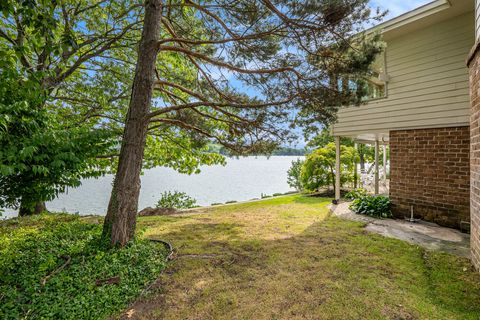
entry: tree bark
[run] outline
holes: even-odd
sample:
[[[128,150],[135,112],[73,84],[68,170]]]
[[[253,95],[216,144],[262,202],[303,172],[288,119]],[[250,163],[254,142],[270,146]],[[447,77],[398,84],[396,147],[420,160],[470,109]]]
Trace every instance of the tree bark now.
[[[47,210],[45,203],[45,202],[41,201],[43,202],[38,202],[32,207],[33,206],[29,206],[23,203],[20,205],[19,212],[19,216],[27,216],[37,214],[39,214]]]
[[[155,82],[155,67],[158,50],[157,45],[160,38],[160,28],[162,5],[162,0],[147,0],[145,4],[145,15],[141,40],[139,45],[138,58],[132,89],[131,97],[125,125],[119,159],[118,169],[115,178],[104,224],[103,236],[109,238],[112,246],[123,246],[133,238],[136,225],[136,216],[138,209],[138,201],[140,189],[140,177],[149,120],[148,115],[150,111],[152,95]]]

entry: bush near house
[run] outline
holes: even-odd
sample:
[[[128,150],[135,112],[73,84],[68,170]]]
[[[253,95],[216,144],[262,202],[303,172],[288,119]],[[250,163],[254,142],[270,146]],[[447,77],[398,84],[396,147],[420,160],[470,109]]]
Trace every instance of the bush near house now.
[[[361,196],[355,199],[350,206],[351,210],[358,214],[363,214],[369,216],[383,218],[390,218],[393,216],[391,211],[390,204],[390,199],[385,196],[378,196],[364,195],[366,196]]]
[[[353,200],[358,199],[362,197],[367,196],[367,192],[365,189],[361,188],[357,188],[345,194],[345,198],[349,200]]]

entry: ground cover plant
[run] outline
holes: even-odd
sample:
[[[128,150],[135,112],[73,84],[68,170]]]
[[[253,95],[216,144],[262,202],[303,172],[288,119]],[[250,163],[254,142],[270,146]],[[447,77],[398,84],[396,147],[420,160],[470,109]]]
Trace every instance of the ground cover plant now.
[[[472,270],[469,260],[447,254],[432,252],[396,239],[387,238],[365,231],[363,223],[340,219],[329,215],[328,205],[331,199],[298,195],[290,195],[253,202],[195,209],[192,213],[182,215],[141,217],[138,224],[145,229],[144,237],[168,240],[176,249],[176,258],[171,262],[154,287],[152,295],[140,299],[124,311],[133,319],[461,319],[480,319],[480,275]]]
[[[0,319],[101,319],[123,308],[143,290],[145,286],[156,278],[165,265],[165,248],[148,240],[137,239],[123,249],[108,249],[108,242],[100,240],[102,229],[98,223],[85,222],[79,216],[48,214],[4,221],[0,221]]]

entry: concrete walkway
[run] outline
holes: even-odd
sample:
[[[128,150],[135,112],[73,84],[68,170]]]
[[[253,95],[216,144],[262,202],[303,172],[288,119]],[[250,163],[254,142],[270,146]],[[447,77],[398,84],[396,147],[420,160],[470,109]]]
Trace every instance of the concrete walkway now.
[[[470,235],[461,232],[457,230],[440,226],[436,224],[422,221],[412,223],[404,220],[396,219],[379,219],[353,213],[349,208],[350,202],[343,202],[337,205],[330,205],[330,209],[334,215],[345,219],[366,222],[366,230],[388,237],[395,238],[414,244],[418,245],[430,250],[442,251],[464,257],[469,257],[470,251],[469,245],[470,239]]]

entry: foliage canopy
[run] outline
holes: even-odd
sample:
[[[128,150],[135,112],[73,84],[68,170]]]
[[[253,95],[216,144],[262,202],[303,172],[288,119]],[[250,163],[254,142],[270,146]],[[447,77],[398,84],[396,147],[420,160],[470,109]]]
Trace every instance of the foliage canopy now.
[[[64,128],[57,120],[54,114],[49,112],[42,106],[46,97],[38,82],[30,80],[19,81],[20,75],[11,71],[4,71],[0,76],[0,207],[22,207],[20,213],[31,212],[35,210],[35,205],[39,202],[51,200],[68,187],[75,187],[79,185],[81,178],[96,177],[102,173],[93,159],[99,154],[105,153],[112,149],[113,145],[110,132],[101,129],[95,130],[89,130],[84,127]]]

